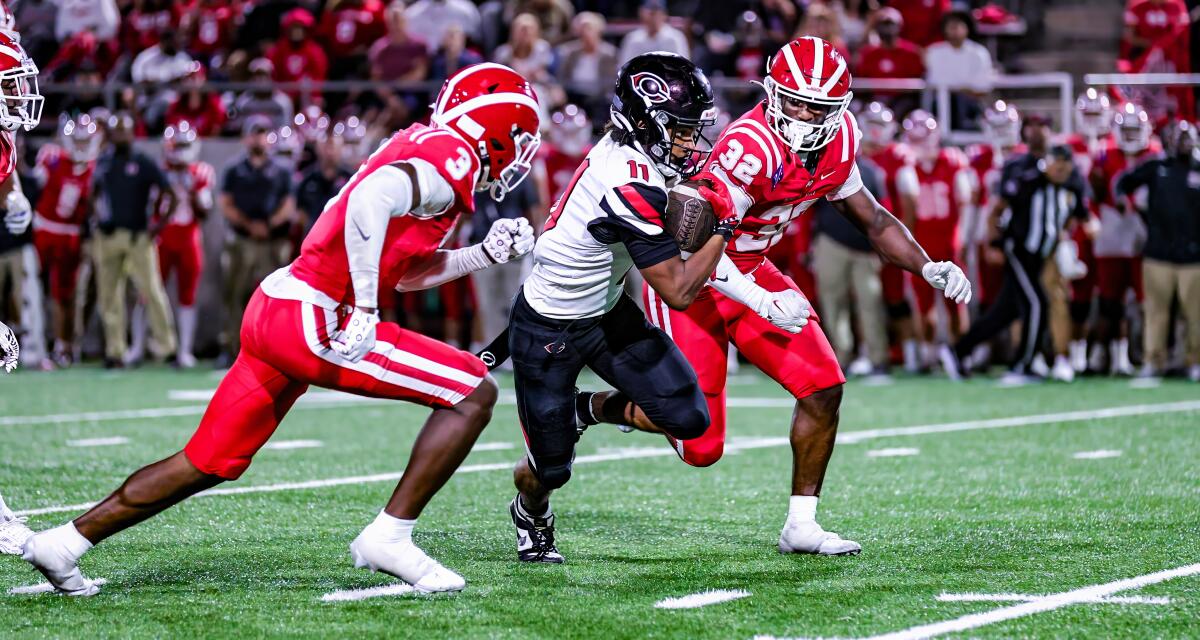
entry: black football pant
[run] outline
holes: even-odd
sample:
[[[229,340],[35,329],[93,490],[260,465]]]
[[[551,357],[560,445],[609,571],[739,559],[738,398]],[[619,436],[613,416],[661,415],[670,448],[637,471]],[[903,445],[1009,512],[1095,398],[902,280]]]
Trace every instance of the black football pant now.
[[[960,360],[967,357],[980,344],[989,340],[1009,326],[1012,322],[1019,319],[1021,323],[1021,341],[1013,357],[1012,370],[1021,373],[1028,373],[1032,362],[1043,341],[1048,324],[1049,305],[1041,281],[1041,275],[1044,265],[1044,258],[1006,246],[1004,251],[1007,259],[1001,287],[995,301],[981,317],[973,323],[969,330],[957,343],[954,348]]]

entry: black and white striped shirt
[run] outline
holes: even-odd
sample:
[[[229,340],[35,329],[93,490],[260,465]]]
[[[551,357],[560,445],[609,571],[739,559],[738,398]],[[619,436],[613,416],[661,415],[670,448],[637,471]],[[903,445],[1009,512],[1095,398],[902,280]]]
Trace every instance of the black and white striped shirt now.
[[[1024,154],[1012,160],[1003,170],[1001,186],[1002,193],[1009,206],[1000,223],[1005,244],[1020,253],[1047,258],[1054,250],[1070,217],[1086,220],[1085,183],[1076,170],[1064,185],[1056,185],[1049,181],[1039,166],[1039,158]]]

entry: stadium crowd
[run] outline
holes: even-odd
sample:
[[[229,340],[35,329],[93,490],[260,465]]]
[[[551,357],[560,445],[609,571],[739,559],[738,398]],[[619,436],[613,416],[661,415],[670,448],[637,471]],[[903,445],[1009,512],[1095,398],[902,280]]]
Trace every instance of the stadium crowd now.
[[[497,217],[527,217],[538,227],[608,117],[609,91],[619,65],[639,53],[663,49],[691,57],[714,78],[726,79],[721,108],[737,114],[761,98],[755,87],[770,55],[791,38],[811,33],[834,43],[858,79],[918,79],[952,88],[949,117],[942,123],[929,113],[930,96],[903,89],[856,90],[864,181],[939,259],[964,263],[982,294],[968,314],[942,304],[872,255],[862,234],[826,205],[795,222],[772,254],[811,297],[849,374],[885,377],[894,364],[917,373],[943,368],[952,375],[1007,362],[1013,382],[1090,373],[1155,376],[1179,370],[1200,381],[1200,232],[1193,93],[1187,86],[1127,95],[1110,88],[1089,89],[1077,99],[1072,137],[1058,135],[1050,118],[995,99],[992,81],[1006,67],[977,37],[977,23],[1002,24],[1016,18],[999,5],[965,7],[943,0],[729,0],[722,2],[643,0],[393,0],[10,0],[22,43],[40,66],[42,82],[70,89],[47,93],[44,145],[27,138],[18,169],[38,215],[32,231],[15,237],[0,229],[0,317],[25,331],[26,353],[45,369],[80,359],[80,337],[94,308],[101,310],[106,366],[129,366],[151,354],[193,367],[197,284],[205,269],[219,269],[225,325],[218,364],[235,354],[241,311],[258,281],[293,258],[312,223],[378,141],[425,116],[432,93],[457,69],[487,60],[508,64],[535,83],[548,125],[535,177],[499,204],[483,196],[462,240],[475,243]],[[392,317],[463,346],[485,344],[507,323],[509,301],[527,269],[528,258],[425,293],[400,295],[380,304]],[[1182,0],[1128,0],[1118,71],[1191,71],[1193,15]],[[200,145],[218,137],[239,138],[245,153],[214,167],[200,160]],[[223,221],[227,237],[219,264],[205,261],[200,228],[210,215]],[[948,145],[946,131],[981,131],[984,142],[961,148]],[[145,153],[139,140],[162,144],[161,160]]]

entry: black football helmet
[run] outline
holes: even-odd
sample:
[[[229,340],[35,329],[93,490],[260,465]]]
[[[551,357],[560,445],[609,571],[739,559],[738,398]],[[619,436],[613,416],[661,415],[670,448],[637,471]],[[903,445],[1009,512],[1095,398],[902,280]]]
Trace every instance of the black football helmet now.
[[[634,57],[622,66],[618,74],[610,116],[621,142],[633,145],[654,162],[661,172],[669,179],[689,177],[702,170],[713,144],[704,135],[704,128],[715,123],[717,112],[712,89],[706,75],[687,58],[669,52],[652,52]]]

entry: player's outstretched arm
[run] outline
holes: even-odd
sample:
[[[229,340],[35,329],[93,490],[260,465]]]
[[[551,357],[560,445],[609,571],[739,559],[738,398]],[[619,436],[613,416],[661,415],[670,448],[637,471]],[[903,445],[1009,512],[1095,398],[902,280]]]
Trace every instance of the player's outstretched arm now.
[[[532,250],[535,242],[533,228],[525,218],[496,220],[481,243],[467,247],[450,250],[441,249],[435,252],[424,262],[409,270],[395,286],[398,291],[421,290],[436,287],[474,272],[524,256]]]
[[[727,255],[722,255],[708,284],[727,297],[745,306],[777,327],[794,334],[799,333],[808,322],[811,312],[811,305],[799,292],[789,289],[778,292],[771,292],[759,286],[744,275]]]
[[[909,230],[875,199],[868,189],[864,187],[848,197],[830,202],[837,210],[862,230],[878,253],[886,260],[912,273],[921,275],[932,287],[944,290],[946,297],[962,304],[969,302],[971,295],[971,284],[960,268],[951,262],[932,262],[926,252],[915,240]]]
[[[690,306],[713,272],[725,249],[737,221],[727,224],[724,220],[710,239],[697,251],[685,260],[678,255],[648,267],[639,269],[645,280],[672,310],[683,310]]]

